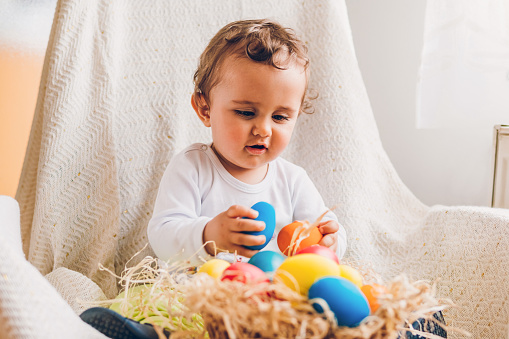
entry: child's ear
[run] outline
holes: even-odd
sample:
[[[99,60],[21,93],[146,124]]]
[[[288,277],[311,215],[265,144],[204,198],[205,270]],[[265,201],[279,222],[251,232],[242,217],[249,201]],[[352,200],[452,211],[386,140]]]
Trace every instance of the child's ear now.
[[[210,110],[209,106],[206,101],[204,95],[199,93],[194,93],[191,98],[191,103],[193,108],[198,116],[202,122],[206,127],[210,127]]]

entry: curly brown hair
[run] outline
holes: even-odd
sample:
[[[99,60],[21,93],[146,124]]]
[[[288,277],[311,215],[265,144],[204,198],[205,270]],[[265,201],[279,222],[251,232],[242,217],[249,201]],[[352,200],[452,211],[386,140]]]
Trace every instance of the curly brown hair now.
[[[308,95],[308,68],[309,62],[306,45],[298,38],[292,29],[284,27],[277,22],[266,19],[258,20],[244,20],[232,22],[225,26],[212,38],[200,57],[198,67],[194,75],[194,98],[196,105],[201,106],[197,98],[202,94],[207,103],[209,102],[209,94],[211,90],[220,80],[219,74],[224,60],[229,56],[235,54],[241,57],[245,57],[255,62],[272,66],[278,69],[286,69],[290,64],[301,63],[306,73],[306,90],[302,99],[301,112],[312,113],[312,106],[309,100],[314,99]]]

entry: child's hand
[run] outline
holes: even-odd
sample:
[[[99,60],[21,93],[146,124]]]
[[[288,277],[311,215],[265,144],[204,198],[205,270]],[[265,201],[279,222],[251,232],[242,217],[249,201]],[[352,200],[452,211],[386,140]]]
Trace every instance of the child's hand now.
[[[323,246],[328,247],[335,251],[337,250],[338,237],[336,232],[339,230],[339,223],[333,220],[328,220],[330,221],[323,222],[318,225],[318,230],[322,233],[323,237],[319,243],[319,245]]]
[[[238,205],[233,205],[226,211],[218,215],[207,223],[203,232],[203,242],[214,241],[217,249],[228,250],[247,257],[251,257],[259,251],[249,249],[243,246],[253,246],[265,244],[265,236],[261,235],[256,236],[242,233],[248,231],[262,231],[265,227],[264,221],[251,220],[258,216],[258,212],[247,207]],[[214,243],[209,243],[204,247],[209,254],[214,255]],[[250,219],[242,219],[246,217]]]

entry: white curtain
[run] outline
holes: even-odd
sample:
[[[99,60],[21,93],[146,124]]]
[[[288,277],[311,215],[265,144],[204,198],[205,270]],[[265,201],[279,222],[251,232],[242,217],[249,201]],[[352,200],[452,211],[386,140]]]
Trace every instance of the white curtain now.
[[[509,0],[428,0],[427,4],[424,34],[424,42],[417,97],[417,128],[448,128],[452,127],[465,128],[479,128],[492,127],[496,124],[509,123]]]

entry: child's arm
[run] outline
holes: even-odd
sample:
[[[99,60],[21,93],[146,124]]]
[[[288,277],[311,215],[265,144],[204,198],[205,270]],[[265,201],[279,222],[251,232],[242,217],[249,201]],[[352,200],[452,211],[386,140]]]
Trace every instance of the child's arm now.
[[[193,149],[183,151],[175,156],[170,162],[163,175],[159,186],[152,217],[147,228],[147,233],[150,244],[157,257],[162,260],[189,260],[193,262],[200,257],[206,257],[207,253],[203,247],[203,229],[212,218],[201,214],[201,193],[199,167],[201,163],[199,150]],[[207,168],[205,173],[210,172]]]
[[[294,220],[307,220],[310,222],[314,222],[318,216],[328,210],[324,202],[322,197],[306,172],[303,169],[295,185],[294,200]],[[324,236],[319,244],[334,249],[340,259],[344,254],[347,246],[346,233],[344,227],[340,225],[336,215],[330,209],[325,215],[319,225],[318,228]]]
[[[258,216],[258,212],[245,206],[234,205],[224,212],[219,214],[207,223],[203,232],[203,242],[214,241],[215,245],[218,249],[228,250],[233,253],[236,252],[240,255],[251,257],[259,251],[249,249],[243,246],[254,246],[263,244],[265,241],[265,236],[261,235],[256,236],[243,233],[244,232],[262,231],[265,227],[265,223],[261,221],[251,220]],[[214,255],[214,244],[208,243],[205,248],[209,254]],[[250,219],[243,219],[244,217]]]
[[[241,233],[247,231],[259,231],[265,228],[264,222],[241,218],[256,218],[258,212],[247,207],[241,206],[232,206],[220,214],[222,208],[218,210],[217,215],[204,216],[202,205],[202,191],[210,189],[207,185],[211,180],[204,178],[214,170],[202,166],[213,166],[201,159],[202,153],[198,145],[198,150],[185,151],[175,156],[166,169],[161,181],[154,206],[153,215],[147,227],[147,234],[152,248],[157,257],[165,261],[170,260],[191,260],[205,257],[209,254],[215,254],[215,248],[232,252],[236,251],[240,255],[250,257],[257,252],[243,247],[264,244],[264,236],[257,236]],[[203,246],[205,242],[214,240],[216,245],[210,243]]]

